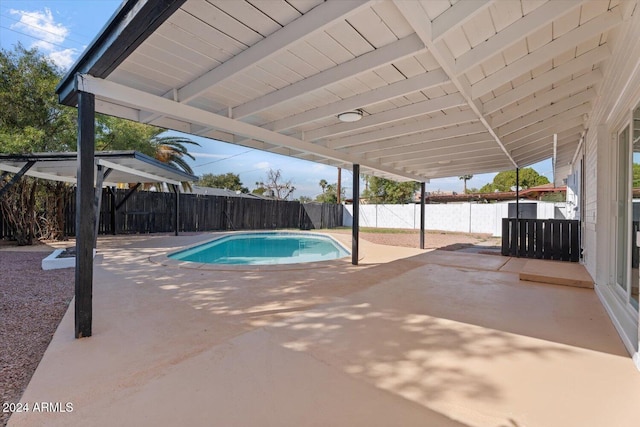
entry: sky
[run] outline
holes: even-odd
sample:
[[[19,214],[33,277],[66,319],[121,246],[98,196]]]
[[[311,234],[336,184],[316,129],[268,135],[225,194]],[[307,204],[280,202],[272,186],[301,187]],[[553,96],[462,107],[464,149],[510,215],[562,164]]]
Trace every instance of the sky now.
[[[44,0],[37,1],[21,0],[1,0],[0,5],[0,48],[10,50],[19,42],[28,48],[37,47],[63,70],[68,69],[97,35],[120,5],[122,0],[66,0],[62,1]],[[203,138],[188,136],[202,146],[190,149],[196,161],[187,160],[197,176],[207,173],[220,174],[231,172],[238,174],[244,185],[250,189],[256,188],[254,183],[265,180],[268,169],[281,170],[285,180],[290,180],[296,188],[293,197],[307,196],[313,198],[321,193],[320,180],[324,179],[331,184],[337,182],[337,169],[333,167]],[[427,191],[451,191],[462,192],[463,182],[456,176],[448,178],[436,179],[425,185]],[[496,173],[476,175],[466,183],[468,188],[479,188],[493,179]],[[552,180],[551,160],[531,166],[541,174]],[[350,171],[344,170],[342,174],[342,183],[346,190],[347,197],[351,197],[352,175]]]

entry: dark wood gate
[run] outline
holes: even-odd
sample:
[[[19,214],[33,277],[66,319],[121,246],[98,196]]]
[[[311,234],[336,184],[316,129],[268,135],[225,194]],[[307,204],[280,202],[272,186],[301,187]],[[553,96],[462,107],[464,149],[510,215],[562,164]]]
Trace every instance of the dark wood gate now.
[[[502,255],[530,258],[547,259],[578,262],[580,258],[580,220],[536,219],[525,219],[503,218],[502,223]]]

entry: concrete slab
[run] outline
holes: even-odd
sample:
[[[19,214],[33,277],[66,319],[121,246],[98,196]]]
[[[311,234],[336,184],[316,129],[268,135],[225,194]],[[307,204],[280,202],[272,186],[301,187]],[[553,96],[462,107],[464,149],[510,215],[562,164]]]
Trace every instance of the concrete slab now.
[[[570,286],[593,289],[594,283],[586,268],[581,264],[575,263],[547,260],[529,259],[520,272],[520,280]]]
[[[465,268],[470,268],[480,270],[486,270],[497,271],[510,259],[507,257],[498,256],[492,255],[466,253],[455,251],[436,250],[427,253],[422,256],[425,262],[442,265]]]
[[[10,418],[9,427],[40,426],[254,425],[267,426],[347,426],[428,425],[450,427],[494,427],[500,425],[543,427],[597,425],[636,426],[637,404],[630,396],[640,395],[640,377],[594,292],[583,289],[520,282],[515,274],[485,268],[491,255],[419,253],[410,257],[355,267],[343,262],[307,270],[259,271],[212,271],[165,266],[148,259],[209,236],[130,236],[102,241],[95,269],[94,302],[94,337],[73,340],[73,310],[67,312],[21,401],[73,403],[73,413],[16,413]],[[363,249],[372,257],[380,248],[369,246]],[[389,247],[378,256],[392,257]]]
[[[504,272],[520,273],[526,264],[529,259],[521,258],[509,258],[507,262],[498,270]]]

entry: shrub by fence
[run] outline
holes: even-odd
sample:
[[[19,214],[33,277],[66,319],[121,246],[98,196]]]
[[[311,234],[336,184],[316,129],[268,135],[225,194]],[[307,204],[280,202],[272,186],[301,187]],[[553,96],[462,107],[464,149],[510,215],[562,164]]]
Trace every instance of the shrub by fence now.
[[[179,232],[191,232],[225,230],[244,230],[290,228],[308,229],[334,228],[342,225],[343,206],[326,204],[233,197],[187,194],[179,194]],[[155,232],[173,232],[175,219],[175,193],[136,191],[126,198],[128,190],[116,190],[104,189],[102,194],[99,234],[117,234]],[[66,205],[65,214],[65,235],[75,236],[75,194],[73,192]],[[13,233],[8,225],[0,216],[0,238],[11,238]]]

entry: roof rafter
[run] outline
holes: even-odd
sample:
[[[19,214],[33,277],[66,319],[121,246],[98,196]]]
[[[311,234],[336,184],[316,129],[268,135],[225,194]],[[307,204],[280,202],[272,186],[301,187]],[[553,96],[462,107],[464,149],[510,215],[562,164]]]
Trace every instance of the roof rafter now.
[[[557,125],[564,123],[568,120],[571,120],[577,118],[581,121],[584,120],[582,115],[587,114],[591,111],[591,102],[587,102],[565,111],[552,117],[523,128],[504,137],[503,140],[509,144],[528,138],[534,137],[538,133]]]
[[[412,55],[426,48],[420,39],[414,34],[394,42],[323,71],[304,79],[232,108],[232,117],[237,119],[249,116],[302,95],[350,78]]]
[[[599,70],[594,70],[577,78],[556,87],[531,99],[516,106],[512,106],[504,111],[493,116],[490,121],[493,127],[499,127],[516,119],[550,104],[570,95],[582,91],[587,87],[594,85],[602,80],[604,74]]]
[[[478,14],[488,8],[491,4],[493,0],[476,0],[472,1],[460,1],[454,4],[437,17],[431,23],[431,40],[436,42],[443,38],[447,33],[469,21]]]
[[[215,86],[222,83],[236,74],[256,65],[291,46],[304,38],[312,37],[315,33],[323,31],[337,21],[346,19],[351,15],[371,6],[371,0],[358,0],[346,2],[326,2],[319,5],[290,23],[201,76],[177,90],[177,102],[187,102]]]
[[[449,76],[451,81],[465,98],[471,109],[493,138],[509,160],[517,168],[517,164],[506,149],[498,136],[483,115],[481,105],[476,103],[471,96],[471,88],[465,80],[464,82],[455,75],[454,70],[454,61],[450,54],[448,55],[434,43],[431,37],[432,31],[432,26],[427,14],[420,4],[417,2],[397,0],[393,0],[394,4],[427,47],[434,58]]]
[[[497,129],[498,134],[502,137],[524,128],[532,124],[554,116],[578,106],[592,99],[597,95],[594,89],[589,89],[585,91],[570,97],[568,97],[552,105],[542,108],[519,119],[514,120]]]
[[[458,92],[453,94],[447,95],[400,107],[374,114],[369,115],[356,122],[350,123],[341,123],[331,126],[324,127],[316,130],[305,132],[304,139],[310,141],[369,128],[400,120],[407,119],[422,115],[463,105],[467,105],[464,99]]]
[[[543,27],[549,24],[549,16],[559,18],[584,3],[584,0],[579,2],[567,1],[550,1],[544,4],[500,31],[482,43],[474,47],[457,58],[455,66],[455,72],[459,75],[467,71],[478,64],[491,58]]]
[[[472,99],[476,99],[498,88],[508,82],[555,58],[565,52],[576,48],[580,43],[606,31],[622,22],[622,16],[619,7],[604,13],[530,53],[472,85],[471,90]]]
[[[458,112],[433,118],[426,120],[414,121],[370,132],[356,134],[351,136],[341,138],[327,141],[325,146],[329,148],[336,149],[343,148],[383,139],[394,138],[401,136],[439,128],[476,120],[478,119],[472,111],[466,110],[467,111]]]
[[[78,90],[94,94],[96,98],[127,106],[136,106],[148,111],[175,118],[188,118],[191,122],[206,126],[210,126],[236,135],[298,150],[313,153],[340,161],[358,164],[397,176],[420,181],[425,178],[414,174],[405,173],[401,170],[393,170],[374,162],[368,161],[360,156],[340,152],[275,132],[253,125],[225,117],[184,104],[169,100],[162,97],[124,86],[117,83],[93,77],[89,75],[79,75],[76,82]]]
[[[414,173],[423,174],[429,178],[453,176],[457,174],[461,167],[471,169],[482,172],[484,171],[491,172],[502,170],[513,169],[512,165],[504,161],[504,155],[501,162],[499,159],[493,159],[479,162],[474,159],[455,160],[448,164],[444,165],[437,163],[433,164],[425,163],[423,167],[416,167],[409,169]]]
[[[495,98],[488,101],[483,104],[483,110],[485,114],[490,114],[549,86],[561,80],[586,69],[590,69],[596,64],[608,58],[611,54],[609,47],[605,44],[583,54],[576,58],[550,70],[538,76]]]
[[[336,102],[299,113],[270,123],[263,126],[268,129],[278,131],[287,129],[327,117],[334,116],[342,112],[358,108],[362,108],[391,98],[398,97],[423,90],[426,90],[447,83],[449,79],[445,72],[441,69],[437,69],[432,71],[425,73],[362,93]]]
[[[422,144],[415,144],[404,147],[398,147],[387,152],[379,154],[381,152],[374,152],[370,155],[366,155],[365,157],[372,160],[377,160],[384,164],[411,159],[416,157],[417,153],[421,153],[421,155],[425,155],[430,151],[452,155],[457,154],[460,150],[461,146],[476,146],[485,145],[493,141],[488,134],[484,133],[479,135],[477,134],[458,136],[433,142],[429,141]]]
[[[451,160],[451,156],[445,154],[434,156],[425,159],[416,159],[416,158],[403,161],[395,162],[391,165],[395,167],[404,167],[410,169],[417,166],[432,164],[441,164],[440,162]],[[504,160],[504,156],[499,152],[495,150],[495,146],[491,151],[483,150],[476,150],[466,147],[460,151],[462,154],[471,155],[476,162],[493,161],[498,160],[496,161]]]
[[[416,144],[429,144],[434,141],[447,139],[468,134],[475,134],[487,131],[480,122],[474,122],[450,127],[412,134],[400,137],[394,137],[392,147],[389,147],[391,142],[389,139],[348,147],[347,152],[356,154],[361,153],[377,151],[398,150],[403,146],[410,146]]]

